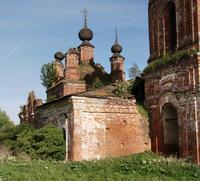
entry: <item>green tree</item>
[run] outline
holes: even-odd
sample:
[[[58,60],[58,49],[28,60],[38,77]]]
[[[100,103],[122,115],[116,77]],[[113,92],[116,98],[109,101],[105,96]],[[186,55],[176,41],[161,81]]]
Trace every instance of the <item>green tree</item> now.
[[[40,76],[42,83],[43,86],[47,89],[48,89],[53,86],[53,83],[56,82],[57,78],[57,73],[55,68],[54,67],[52,62],[50,63],[44,64],[41,69],[41,73]]]
[[[12,131],[14,128],[15,127],[13,123],[8,116],[5,111],[0,110],[0,144],[3,144],[5,140],[6,140],[10,139],[12,135]]]
[[[14,126],[13,122],[12,122],[8,116],[5,111],[0,110],[0,131],[2,131],[6,129]]]
[[[130,69],[129,70],[129,77],[134,80],[137,78],[135,77],[141,77],[141,75],[142,71],[141,71],[136,63],[133,63]]]

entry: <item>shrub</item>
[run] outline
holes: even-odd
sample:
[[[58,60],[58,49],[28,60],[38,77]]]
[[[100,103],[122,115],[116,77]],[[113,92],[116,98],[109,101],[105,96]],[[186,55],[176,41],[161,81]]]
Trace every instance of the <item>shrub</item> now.
[[[5,111],[1,111],[0,109],[0,144],[2,144],[7,140],[11,138],[12,134],[12,130],[14,129],[14,125],[13,123],[7,115]]]
[[[99,79],[99,77],[96,77],[92,83],[92,88],[95,89],[99,88],[103,86],[104,86],[104,82]]]
[[[60,160],[64,160],[65,158],[65,142],[61,131],[56,127],[52,125],[46,125],[46,126],[40,129],[34,131],[33,135],[32,136],[32,147],[36,156],[41,159],[47,159]]]
[[[17,154],[17,155],[23,153],[27,154],[33,158],[42,159],[42,160],[46,159],[51,160],[64,160],[65,156],[65,148],[64,139],[62,133],[58,128],[54,126],[49,124],[44,127],[39,129],[35,129],[31,126],[26,124],[22,124],[20,125],[15,127],[10,134],[11,134],[10,139],[8,139],[3,143],[7,146]]]
[[[116,84],[116,88],[115,95],[121,98],[127,99],[128,98],[133,97],[131,96],[133,81],[126,81],[128,82],[124,82],[118,83]]]
[[[155,60],[148,64],[148,65],[143,71],[144,74],[147,74],[158,69],[166,66],[167,65],[174,63],[178,61],[180,61],[184,58],[190,57],[196,54],[197,53],[196,50],[191,49],[189,50],[184,50],[176,51],[175,53],[171,54],[166,54],[162,57]]]

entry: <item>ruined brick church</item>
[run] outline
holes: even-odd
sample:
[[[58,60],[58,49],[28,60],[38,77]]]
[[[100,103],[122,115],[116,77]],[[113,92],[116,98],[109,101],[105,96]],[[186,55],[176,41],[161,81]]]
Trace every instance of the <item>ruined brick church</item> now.
[[[150,115],[152,151],[166,155],[175,154],[180,157],[190,158],[200,165],[200,85],[200,56],[199,52],[200,48],[200,0],[149,0],[149,26],[150,48],[150,57],[148,61],[148,72],[144,73],[146,104]]]
[[[125,78],[123,65],[125,60],[121,53],[122,49],[117,39],[111,49],[113,54],[110,59],[111,65],[111,74],[106,73],[102,66],[94,63],[94,47],[90,42],[93,36],[92,32],[87,26],[86,19],[84,27],[79,33],[79,37],[82,42],[78,48],[71,49],[64,55],[60,52],[55,54],[55,58],[54,65],[59,73],[59,79],[54,86],[47,90],[47,97],[53,97],[57,99],[43,104],[41,100],[36,99],[33,93],[30,93],[27,103],[23,108],[20,114],[21,122],[29,122],[33,124],[41,126],[49,122],[53,123],[61,128],[64,128],[66,133],[66,160],[82,160],[95,159],[113,156],[118,156],[127,155],[148,150],[150,146],[153,151],[159,154],[168,155],[177,155],[178,157],[189,158],[200,165],[200,71],[200,0],[149,0],[149,28],[150,56],[148,61],[148,65],[144,71],[143,76],[145,83],[145,104],[149,114],[149,119],[150,125],[138,114],[134,98],[124,99],[117,97],[114,93],[116,90],[116,82],[124,82]],[[91,89],[95,79],[104,81],[105,86],[97,89]],[[151,145],[149,142],[149,127],[150,131]],[[61,62],[65,57],[65,65]]]
[[[143,118],[137,111],[135,99],[130,96],[127,100],[116,96],[117,86],[120,82],[125,82],[124,64],[125,58],[121,55],[122,49],[118,41],[117,34],[115,42],[111,49],[113,54],[110,59],[111,67],[111,73],[107,73],[101,65],[94,62],[94,47],[91,42],[93,35],[92,30],[88,28],[86,14],[85,10],[84,26],[79,33],[79,37],[81,44],[76,48],[71,48],[64,54],[60,52],[55,53],[54,57],[53,66],[57,72],[58,78],[50,88],[46,91],[49,101],[43,104],[42,100],[36,98],[34,92],[30,92],[27,102],[21,109],[19,116],[22,123],[28,123],[37,127],[41,127],[48,123],[52,123],[65,131],[64,132],[66,143],[66,160],[87,160],[121,156],[145,151],[150,149],[149,128],[148,121]],[[100,84],[102,86],[96,86]]]

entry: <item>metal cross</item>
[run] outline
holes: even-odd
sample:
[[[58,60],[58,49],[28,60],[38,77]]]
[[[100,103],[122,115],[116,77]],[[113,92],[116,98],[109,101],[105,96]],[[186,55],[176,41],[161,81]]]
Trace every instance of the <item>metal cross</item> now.
[[[116,43],[118,43],[118,38],[117,27],[115,25],[115,36],[116,40],[115,38]]]
[[[87,26],[87,14],[90,12],[86,10],[88,9],[84,8],[85,9],[81,11],[84,15],[84,24],[86,28]]]

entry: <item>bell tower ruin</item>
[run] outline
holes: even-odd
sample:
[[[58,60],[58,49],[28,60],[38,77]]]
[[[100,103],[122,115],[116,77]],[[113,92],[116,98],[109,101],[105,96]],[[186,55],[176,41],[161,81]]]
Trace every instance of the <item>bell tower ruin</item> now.
[[[149,29],[150,51],[150,56],[148,62],[148,66],[145,68],[143,76],[145,80],[145,103],[149,111],[150,117],[152,150],[157,153],[165,155],[174,155],[185,158],[190,158],[200,165],[200,85],[200,29],[200,1],[186,0],[149,0]]]
[[[110,58],[111,66],[111,80],[114,82],[121,82],[125,81],[125,79],[124,64],[125,58],[120,54],[122,51],[122,47],[119,43],[118,40],[117,29],[115,28],[116,37],[115,42],[111,48],[111,52],[113,53],[112,57]]]

